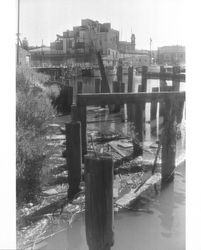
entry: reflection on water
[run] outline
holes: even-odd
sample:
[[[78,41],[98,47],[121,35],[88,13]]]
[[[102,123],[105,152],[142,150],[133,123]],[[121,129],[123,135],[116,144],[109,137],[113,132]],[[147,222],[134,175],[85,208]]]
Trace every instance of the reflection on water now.
[[[143,195],[138,202],[141,208],[152,210],[153,214],[148,213],[126,212],[117,214],[115,218],[115,246],[111,249],[116,250],[124,249],[127,250],[131,249],[142,250],[150,249],[151,250],[184,250],[185,248],[185,185],[183,181],[184,179],[184,165],[177,170],[181,175],[175,175],[175,181],[163,188],[160,194],[156,195],[154,189],[150,189],[149,192]],[[153,198],[149,201],[151,196]]]

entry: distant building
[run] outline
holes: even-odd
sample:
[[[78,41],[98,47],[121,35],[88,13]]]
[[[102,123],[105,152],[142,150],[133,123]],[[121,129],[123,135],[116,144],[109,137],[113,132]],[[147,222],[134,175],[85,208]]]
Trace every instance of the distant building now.
[[[120,54],[134,54],[135,52],[135,45],[136,47],[135,40],[135,36],[133,33],[131,36],[131,42],[123,41],[119,41],[118,50]]]
[[[129,66],[134,66],[132,67],[136,68],[144,66],[149,66],[150,64],[150,56],[147,54],[138,54],[136,53],[131,56],[125,57],[121,59],[123,63],[123,65],[128,67]]]
[[[107,62],[110,60],[110,64],[115,64],[117,60],[118,50],[119,36],[119,31],[112,29],[110,23],[104,23],[102,24],[97,21],[95,21],[88,19],[83,19],[81,22],[81,26],[77,26],[73,27],[73,30],[68,30],[62,33],[64,35],[57,35],[57,39],[51,43],[49,49],[32,50],[30,51],[32,64],[33,66],[37,66],[39,64],[46,65],[50,64],[54,66],[64,65],[78,63],[93,62],[97,60],[94,53],[96,49],[102,52],[100,53],[105,57]],[[112,51],[112,55],[110,54]]]
[[[51,50],[56,50],[61,51],[66,54],[86,53],[91,51],[92,48],[96,49],[101,51],[103,55],[107,55],[108,49],[117,50],[119,39],[119,32],[111,28],[111,23],[104,23],[102,24],[97,21],[95,21],[88,19],[83,19],[81,22],[81,26],[74,26],[72,31],[68,30],[63,32],[63,36],[57,35],[57,40],[50,45]]]
[[[183,46],[176,45],[174,46],[167,46],[159,47],[158,50],[158,58],[157,63],[160,65],[172,65],[170,66],[184,65],[185,63],[185,47]]]

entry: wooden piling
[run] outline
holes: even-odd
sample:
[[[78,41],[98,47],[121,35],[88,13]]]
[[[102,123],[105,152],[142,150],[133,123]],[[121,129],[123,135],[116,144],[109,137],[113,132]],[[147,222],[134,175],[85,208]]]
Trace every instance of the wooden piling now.
[[[141,142],[143,141],[145,129],[145,103],[140,102],[137,104],[135,104],[134,113],[134,121],[135,131],[137,139],[138,140]],[[147,92],[147,77],[146,75],[148,71],[148,67],[147,66],[143,66],[142,69],[142,84],[140,85],[139,86],[138,92]]]
[[[78,106],[77,109],[78,119],[81,123],[81,137],[82,153],[82,160],[84,163],[84,155],[88,154],[87,153],[87,134],[86,136],[87,128],[87,117],[86,106]]]
[[[144,137],[145,123],[145,104],[143,103],[139,103],[137,104],[133,104],[133,107],[132,112],[134,113],[133,117],[134,115],[134,119],[135,135],[137,140],[141,142],[142,142]]]
[[[71,106],[71,118],[73,122],[79,121],[78,112],[78,110],[77,105],[73,104]]]
[[[151,121],[154,120],[156,120],[157,104],[157,101],[155,101],[151,103]],[[159,92],[159,88],[157,87],[153,87],[152,90],[152,92]]]
[[[133,67],[129,67],[128,70],[128,92],[133,92]]]
[[[162,182],[164,183],[172,181],[174,178],[174,173],[176,157],[176,101],[178,100],[172,100],[174,99],[167,98],[165,101],[164,123],[164,130],[162,136]]]
[[[172,88],[168,86],[167,85],[166,81],[162,79],[160,79],[160,92],[165,92]],[[160,103],[159,110],[159,117],[162,116],[164,116],[165,109],[165,105],[164,103]],[[165,69],[164,66],[160,66],[160,72],[161,76],[165,73]]]
[[[128,92],[132,92],[134,91],[133,82],[133,67],[129,67],[128,70]],[[134,120],[134,112],[135,108],[133,104],[127,104],[127,120],[131,122],[135,121]]]
[[[120,82],[116,81],[113,81],[113,93],[117,93],[122,92],[120,90],[121,86]],[[120,105],[116,104],[116,105],[109,106],[111,107],[110,112],[111,113],[116,113],[120,112]]]
[[[69,182],[68,197],[69,199],[73,198],[74,195],[80,191],[79,184],[80,186],[81,176],[81,126],[80,122],[72,122],[67,124],[66,125],[66,146],[67,156],[68,176],[68,184]]]
[[[119,64],[117,68],[117,81],[121,84],[122,83],[123,71],[122,64]]]
[[[86,233],[87,243],[90,250],[110,250],[114,243],[113,230],[113,162],[111,157],[105,157],[95,158],[97,157],[87,155],[85,158],[85,217]]]
[[[142,85],[141,89],[142,87],[141,92],[147,92],[147,76],[146,75],[148,71],[148,67],[147,66],[143,66],[142,69]]]
[[[180,89],[180,79],[177,77],[176,77],[179,73],[180,75],[181,70],[179,66],[175,66],[174,68],[173,66],[173,74],[172,89],[174,91],[179,91]]]

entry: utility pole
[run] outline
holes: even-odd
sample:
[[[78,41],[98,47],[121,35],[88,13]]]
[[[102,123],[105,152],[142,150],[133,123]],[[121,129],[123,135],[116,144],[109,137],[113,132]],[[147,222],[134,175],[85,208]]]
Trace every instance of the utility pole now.
[[[17,34],[17,65],[19,65],[19,44],[20,40],[19,36],[20,36],[19,30],[20,22],[20,0],[18,0],[18,19]]]

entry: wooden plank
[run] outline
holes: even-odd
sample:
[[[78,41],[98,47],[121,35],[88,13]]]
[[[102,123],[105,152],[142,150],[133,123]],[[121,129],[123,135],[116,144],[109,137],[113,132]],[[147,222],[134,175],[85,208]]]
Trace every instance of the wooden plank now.
[[[149,102],[156,101],[160,102],[162,101],[169,96],[172,100],[175,99],[179,99],[184,100],[185,98],[185,93],[184,91],[182,92],[175,92],[145,93],[99,93],[91,94],[87,93],[79,94],[77,96],[77,105],[80,106],[98,105],[121,104],[130,103]]]
[[[131,202],[132,202],[140,195],[145,191],[151,186],[157,183],[161,180],[161,174],[159,173],[157,173],[153,175],[139,188],[133,188],[126,194],[115,202],[116,205],[121,207],[125,207],[129,206]]]
[[[161,73],[153,72],[150,72],[146,73],[146,78],[149,79],[155,79],[168,80],[172,80],[173,78],[180,81],[181,82],[185,82],[185,74],[181,74],[181,73],[174,75],[171,73]]]

